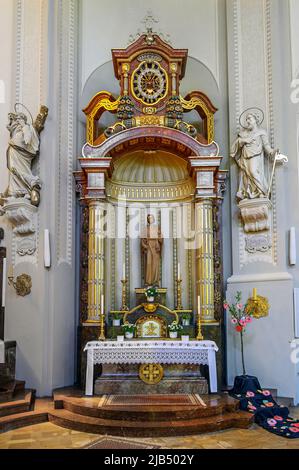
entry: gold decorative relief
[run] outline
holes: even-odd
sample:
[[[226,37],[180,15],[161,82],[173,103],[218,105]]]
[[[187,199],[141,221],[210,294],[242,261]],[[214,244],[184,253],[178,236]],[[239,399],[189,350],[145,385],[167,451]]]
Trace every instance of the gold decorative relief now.
[[[208,108],[204,101],[198,97],[192,97],[189,101],[185,100],[182,96],[180,96],[180,100],[183,107],[183,109],[190,111],[194,109],[198,106],[203,110],[206,116],[207,120],[207,130],[208,142],[212,142],[214,138],[215,129],[214,128],[214,116],[213,114]]]
[[[139,376],[142,381],[147,384],[156,384],[160,382],[162,380],[164,373],[163,367],[159,364],[142,364],[139,369]]]
[[[150,338],[150,337],[154,338],[167,337],[167,326],[163,318],[162,318],[157,315],[145,315],[140,318],[136,321],[137,333],[137,337],[142,338]]]
[[[156,311],[159,304],[149,303],[146,303],[142,304],[142,305],[144,309],[147,313],[151,313]]]
[[[269,315],[269,311],[270,307],[268,300],[266,297],[260,296],[259,295],[255,298],[257,299],[251,298],[248,299],[247,304],[246,312],[250,313],[251,312],[254,318],[258,319]]]

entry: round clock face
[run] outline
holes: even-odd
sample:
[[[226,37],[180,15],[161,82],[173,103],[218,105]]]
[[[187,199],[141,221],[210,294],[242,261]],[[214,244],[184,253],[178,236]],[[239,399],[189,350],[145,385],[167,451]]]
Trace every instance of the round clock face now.
[[[132,91],[135,98],[140,101],[147,105],[155,104],[166,96],[168,87],[168,79],[167,75],[165,71],[158,63],[153,61],[154,62],[142,62],[132,75]]]

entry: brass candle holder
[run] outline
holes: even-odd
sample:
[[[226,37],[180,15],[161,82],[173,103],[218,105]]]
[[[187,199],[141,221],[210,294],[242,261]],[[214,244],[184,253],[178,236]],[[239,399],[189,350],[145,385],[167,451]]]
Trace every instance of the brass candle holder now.
[[[256,294],[256,292],[254,292],[252,297],[251,297],[247,300],[247,304],[246,311],[248,314],[252,314],[253,317],[257,319],[268,316],[270,307],[269,303],[267,298]]]
[[[182,279],[177,278],[177,303],[176,310],[183,310],[182,299]]]
[[[31,293],[32,283],[32,279],[30,275],[24,273],[20,275],[15,279],[14,278],[13,273],[9,273],[8,278],[8,284],[13,287],[16,291],[17,295],[21,296],[25,296],[30,294]]]
[[[199,312],[198,316],[197,327],[197,335],[196,339],[200,341],[204,339],[203,334],[202,336],[201,323],[201,317]]]
[[[128,311],[129,309],[127,305],[127,297],[126,286],[128,281],[126,280],[128,279],[123,279],[121,280],[122,286],[122,302],[121,311]]]
[[[100,341],[106,340],[105,339],[105,321],[104,304],[104,296],[102,293],[101,297],[100,314],[100,335],[98,339]]]
[[[100,334],[98,338],[99,341],[104,341],[106,339],[105,336],[105,315],[103,312],[100,316]]]
[[[200,296],[198,296],[198,307],[197,324],[197,335],[196,339],[200,341],[204,339],[202,332],[201,325],[201,309],[200,300]]]

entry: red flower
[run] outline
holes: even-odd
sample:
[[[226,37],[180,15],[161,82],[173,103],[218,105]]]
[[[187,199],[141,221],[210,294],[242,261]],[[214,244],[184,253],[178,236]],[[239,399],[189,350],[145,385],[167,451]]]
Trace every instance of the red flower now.
[[[235,328],[236,331],[238,332],[242,332],[243,328],[241,325],[237,325]]]
[[[293,423],[292,426],[295,427],[299,428],[299,422],[297,423]]]

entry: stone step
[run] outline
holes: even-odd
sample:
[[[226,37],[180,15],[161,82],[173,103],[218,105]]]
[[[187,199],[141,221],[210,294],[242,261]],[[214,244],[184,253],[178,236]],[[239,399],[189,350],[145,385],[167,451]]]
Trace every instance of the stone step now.
[[[0,417],[0,433],[10,431],[19,428],[36,424],[39,424],[48,421],[48,415],[47,411],[28,411],[30,412],[20,413],[16,414],[2,417]]]
[[[135,404],[129,404],[125,403],[125,397],[123,403],[120,402],[122,397],[108,396],[107,399],[98,397],[88,398],[69,397],[61,395],[54,394],[54,403],[55,409],[65,409],[73,413],[88,416],[106,419],[115,419],[137,421],[162,421],[192,419],[219,415],[224,413],[237,411],[239,407],[239,402],[227,396],[219,397],[200,396],[204,404],[185,405],[171,404],[157,404],[159,397],[150,395],[144,396],[139,405],[137,398]],[[114,405],[113,397],[117,399]],[[197,397],[192,397],[195,401]],[[143,404],[144,400],[147,404]]]
[[[35,390],[28,389],[23,391],[22,390],[15,393],[12,400],[0,403],[0,417],[27,412],[31,410],[33,406],[35,397]]]
[[[0,384],[0,403],[1,403],[13,400],[15,394],[19,392],[24,392],[25,386],[25,381],[13,380],[9,381],[1,381]]]
[[[246,412],[237,411],[216,416],[205,417],[193,419],[171,420],[173,421],[141,421],[143,422],[114,419],[105,419],[77,414],[64,409],[56,409],[53,411],[49,411],[48,416],[50,422],[59,426],[79,431],[100,434],[106,434],[122,436],[142,437],[163,436],[179,436],[210,432],[236,427],[237,428],[247,428],[252,424],[253,416]]]

